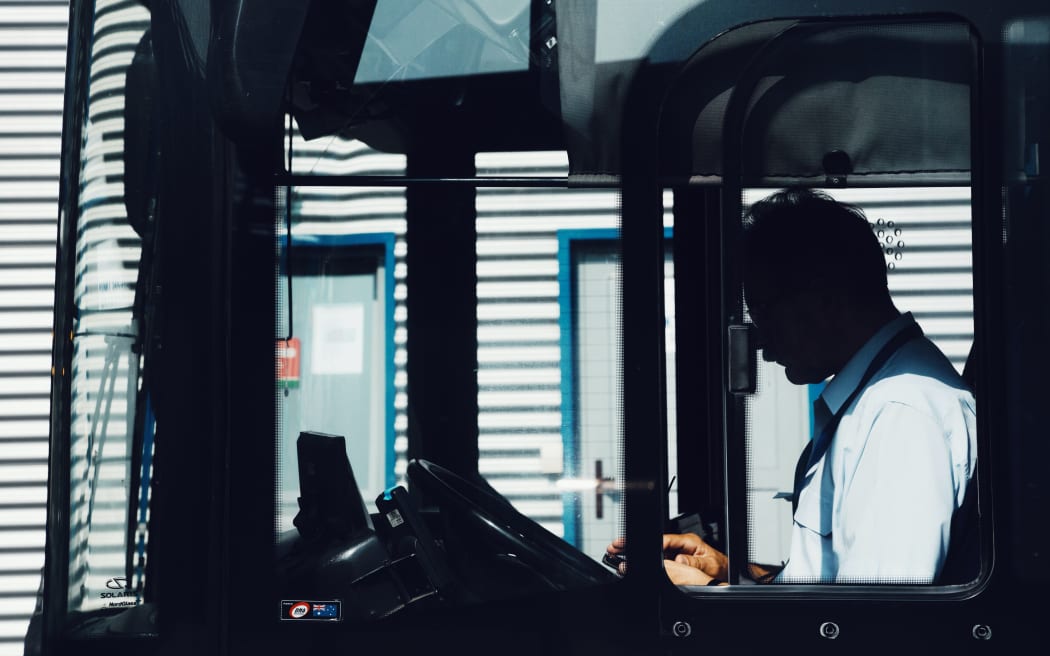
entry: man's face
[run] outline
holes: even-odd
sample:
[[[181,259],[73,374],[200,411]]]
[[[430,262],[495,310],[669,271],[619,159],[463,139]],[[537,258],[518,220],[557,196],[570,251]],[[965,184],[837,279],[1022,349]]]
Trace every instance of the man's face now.
[[[766,281],[754,281],[749,286],[747,296],[750,315],[758,333],[764,359],[784,366],[786,375],[790,382],[800,385],[822,382],[835,373],[835,360],[838,332],[835,328],[835,308],[827,295],[813,289],[785,291]]]

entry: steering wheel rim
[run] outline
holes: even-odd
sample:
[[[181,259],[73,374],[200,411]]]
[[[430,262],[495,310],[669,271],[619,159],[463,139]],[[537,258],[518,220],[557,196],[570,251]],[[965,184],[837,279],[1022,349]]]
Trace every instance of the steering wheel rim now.
[[[436,500],[443,511],[449,512],[480,533],[479,537],[488,542],[497,545],[535,570],[555,588],[563,589],[610,582],[618,578],[613,572],[521,513],[482,480],[472,481],[428,460],[414,459],[408,463],[407,475],[411,483],[418,485]]]

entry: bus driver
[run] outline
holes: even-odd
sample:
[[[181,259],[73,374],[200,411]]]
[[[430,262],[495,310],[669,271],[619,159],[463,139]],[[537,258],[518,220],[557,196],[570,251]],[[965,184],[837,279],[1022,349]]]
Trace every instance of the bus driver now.
[[[797,583],[930,583],[938,580],[948,554],[953,516],[963,503],[976,462],[974,394],[941,351],[923,335],[911,315],[899,312],[890,298],[882,249],[862,211],[815,191],[792,187],[754,204],[744,219],[744,287],[751,318],[759,334],[765,359],[782,365],[790,382],[801,386],[830,380],[814,405],[814,432],[796,468],[790,555],[784,566],[749,565],[751,577],[758,582]],[[716,585],[727,579],[728,558],[694,534],[664,535],[665,568],[673,583],[684,585]],[[614,555],[624,550],[620,539],[607,548]]]

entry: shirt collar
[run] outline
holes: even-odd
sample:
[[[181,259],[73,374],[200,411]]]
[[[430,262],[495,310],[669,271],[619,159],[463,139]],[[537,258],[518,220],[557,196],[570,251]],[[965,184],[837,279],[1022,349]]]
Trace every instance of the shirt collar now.
[[[820,397],[827,405],[831,414],[836,414],[859,384],[861,378],[881,349],[896,335],[915,321],[911,313],[906,312],[881,328],[849,359],[844,367],[827,384]]]

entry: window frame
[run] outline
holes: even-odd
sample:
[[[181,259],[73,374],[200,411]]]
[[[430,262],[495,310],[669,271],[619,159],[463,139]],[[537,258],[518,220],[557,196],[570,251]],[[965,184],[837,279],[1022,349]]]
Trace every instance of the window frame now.
[[[658,304],[645,296],[655,291],[652,274],[657,221],[654,200],[658,187],[672,185],[678,189],[706,189],[717,197],[717,224],[718,252],[721,263],[711,268],[720,281],[721,297],[705,313],[715,313],[721,326],[726,316],[744,317],[742,308],[725,299],[739,298],[737,277],[726,260],[725,247],[739,234],[742,205],[743,176],[739,155],[729,155],[721,180],[699,178],[661,166],[665,156],[678,163],[689,160],[660,152],[675,141],[664,137],[674,131],[672,108],[661,106],[676,84],[685,84],[686,77],[663,74],[655,67],[643,67],[627,99],[624,127],[624,249],[625,283],[625,361],[634,379],[625,382],[628,479],[653,480],[655,489],[666,483],[666,475],[644,450],[638,437],[644,425],[659,422],[657,393],[643,389],[659,385],[652,369],[642,366],[644,340],[655,338],[641,315],[655,312]],[[879,597],[887,600],[958,599],[976,595],[987,585],[992,565],[990,508],[984,503],[980,528],[982,536],[981,574],[974,582],[962,585],[852,585],[818,584],[762,586],[733,585],[726,589],[688,589],[702,599],[719,593],[750,598],[778,598],[801,595],[811,600]],[[970,27],[972,59],[970,93],[971,171],[969,185],[972,194],[971,217],[973,234],[975,343],[986,361],[986,289],[1002,272],[985,269],[978,244],[988,235],[985,189],[989,184],[981,151],[982,77],[978,63],[983,44],[975,27],[955,17],[951,19]],[[723,392],[722,436],[728,449],[724,462],[727,491],[746,489],[746,466],[742,441],[732,439],[742,421],[742,409],[729,392]],[[644,512],[660,514],[661,500],[651,492],[635,492],[627,531],[632,544],[655,544],[647,534],[654,529],[652,520],[639,516]],[[747,562],[747,501],[727,499],[728,554],[733,562]],[[979,398],[978,443],[981,498],[988,499],[989,414],[987,400]],[[742,134],[743,126],[731,100],[724,129],[727,134]],[[722,335],[721,362],[706,369],[720,378],[728,368],[726,337]],[[826,25],[858,25],[856,17],[821,17],[810,22]],[[636,568],[637,577],[665,577],[655,561]],[[895,16],[863,20],[863,24],[888,25],[917,18]],[[670,43],[676,30],[672,27],[662,40]],[[722,143],[743,143],[726,137]],[[641,273],[628,276],[627,267]],[[684,19],[675,28],[681,28],[690,22]],[[732,582],[739,584],[739,569]]]

